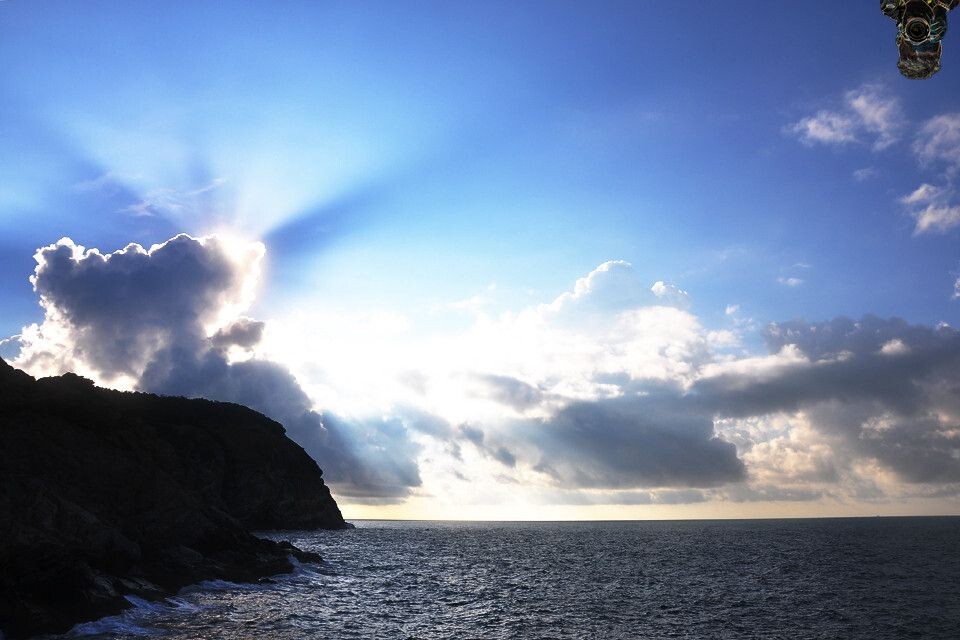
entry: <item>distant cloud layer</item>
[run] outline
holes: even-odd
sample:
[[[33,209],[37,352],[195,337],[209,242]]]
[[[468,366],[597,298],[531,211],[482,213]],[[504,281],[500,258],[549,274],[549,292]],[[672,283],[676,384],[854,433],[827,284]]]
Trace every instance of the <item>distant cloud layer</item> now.
[[[114,386],[245,403],[284,423],[292,437],[319,461],[337,495],[349,502],[388,503],[438,490],[468,500],[477,487],[510,487],[566,503],[668,504],[713,500],[746,501],[886,498],[901,495],[951,495],[960,487],[960,336],[954,328],[917,326],[892,318],[836,319],[826,323],[788,322],[767,326],[765,355],[742,350],[737,305],[725,309],[726,328],[706,329],[690,311],[691,295],[676,285],[643,282],[628,262],[606,261],[551,301],[492,318],[482,317],[466,331],[419,343],[396,337],[403,322],[345,323],[354,333],[326,335],[309,316],[303,329],[272,332],[270,324],[247,317],[264,250],[263,245],[181,235],[148,250],[133,244],[110,255],[86,250],[67,239],[39,250],[33,282],[46,315],[43,323],[24,328],[18,364],[39,375],[74,369]],[[317,408],[313,390],[342,382],[333,361],[330,376],[311,374],[327,358],[339,357],[340,366],[359,360],[359,393],[372,410],[357,415]]]

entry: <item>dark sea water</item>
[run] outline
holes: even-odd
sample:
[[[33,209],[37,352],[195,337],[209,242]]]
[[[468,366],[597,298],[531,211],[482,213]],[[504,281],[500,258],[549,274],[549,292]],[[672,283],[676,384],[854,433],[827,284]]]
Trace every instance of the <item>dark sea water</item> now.
[[[354,530],[273,536],[325,555],[323,567],[301,567],[293,574],[262,585],[211,583],[185,590],[168,604],[145,604],[121,616],[77,627],[71,637],[104,638],[387,638],[960,638],[960,518],[872,518],[854,519],[751,521],[552,523],[357,522]]]

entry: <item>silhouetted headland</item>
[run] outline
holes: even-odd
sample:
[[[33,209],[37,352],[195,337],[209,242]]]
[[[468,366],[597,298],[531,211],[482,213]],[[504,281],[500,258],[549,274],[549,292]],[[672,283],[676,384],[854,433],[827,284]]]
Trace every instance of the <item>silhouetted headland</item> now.
[[[240,405],[101,389],[75,374],[37,380],[0,360],[0,629],[10,638],[65,631],[78,622],[113,614],[130,606],[124,595],[159,599],[189,584],[210,579],[249,582],[292,570],[290,555],[302,561],[320,561],[320,556],[251,535],[250,530],[340,528],[347,526],[314,460],[286,435],[282,425]]]

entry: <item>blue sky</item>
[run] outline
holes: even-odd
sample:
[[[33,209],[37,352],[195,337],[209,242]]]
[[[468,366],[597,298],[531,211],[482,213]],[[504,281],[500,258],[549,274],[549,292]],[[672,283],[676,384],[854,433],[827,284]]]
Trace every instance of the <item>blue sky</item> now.
[[[904,102],[906,116],[917,121],[956,106],[959,91],[949,56],[937,83],[908,83],[890,65],[892,25],[869,6],[827,7],[798,12],[767,5],[733,13],[716,4],[663,19],[670,28],[654,28],[655,13],[641,3],[609,3],[600,8],[574,3],[484,3],[484,7],[291,3],[281,12],[260,3],[236,3],[230,9],[149,3],[58,3],[13,1],[0,8],[3,122],[2,148],[3,304],[10,334],[36,310],[25,282],[33,250],[64,235],[109,251],[130,241],[159,242],[174,230],[202,233],[213,223],[207,211],[175,221],[117,214],[155,189],[190,191],[223,180],[212,199],[225,208],[250,191],[254,232],[270,237],[279,275],[289,263],[316,265],[310,273],[270,287],[279,298],[304,285],[352,306],[386,294],[450,293],[495,282],[552,291],[606,259],[627,259],[651,279],[669,279],[693,291],[703,311],[736,302],[769,319],[875,312],[928,322],[957,320],[948,271],[958,268],[953,237],[915,240],[895,198],[917,186],[917,163],[899,147],[877,154],[864,147],[812,151],[782,133],[783,127],[866,82],[883,82]],[[798,262],[811,264],[810,288],[783,292],[774,281]],[[133,177],[114,193],[78,192],[75,186],[110,172]],[[310,241],[277,233],[275,227],[318,212]],[[850,174],[863,166],[884,170],[875,179],[859,184]],[[335,277],[348,260],[355,278]],[[283,200],[280,212],[265,211],[274,197]],[[424,257],[446,265],[440,274]]]
[[[926,183],[942,189],[932,206],[954,207],[951,149],[923,158],[924,125],[936,116],[960,112],[960,43],[947,36],[943,72],[928,82],[910,82],[897,75],[894,25],[871,3],[752,3],[733,10],[719,2],[675,9],[644,2],[322,3],[59,2],[7,0],[0,10],[0,338],[45,318],[29,282],[35,251],[64,237],[108,253],[134,241],[148,247],[183,232],[198,236],[217,232],[264,243],[266,254],[251,317],[282,320],[308,308],[343,313],[388,313],[413,318],[418,336],[472,325],[475,316],[437,313],[436,309],[474,298],[489,317],[551,301],[606,261],[625,260],[645,287],[661,280],[686,292],[685,307],[706,329],[737,331],[742,356],[761,352],[767,323],[877,314],[927,326],[960,323],[960,303],[952,298],[960,264],[954,223],[920,234],[904,198]],[[882,109],[889,140],[850,106],[853,94],[867,96],[870,110]],[[824,114],[834,128],[815,140],[801,128]],[[16,355],[13,342],[0,355]]]

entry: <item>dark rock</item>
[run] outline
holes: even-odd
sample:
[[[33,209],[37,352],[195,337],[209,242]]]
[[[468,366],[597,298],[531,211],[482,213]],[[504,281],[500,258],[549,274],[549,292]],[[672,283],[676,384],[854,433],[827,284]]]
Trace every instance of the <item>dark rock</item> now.
[[[126,595],[158,600],[191,583],[211,579],[254,582],[292,569],[291,557],[301,562],[320,562],[319,555],[253,536],[249,530],[337,528],[347,527],[316,463],[286,435],[282,425],[240,405],[105,390],[74,374],[36,380],[0,361],[0,629],[9,638],[66,631],[77,622],[114,614],[129,606]]]

